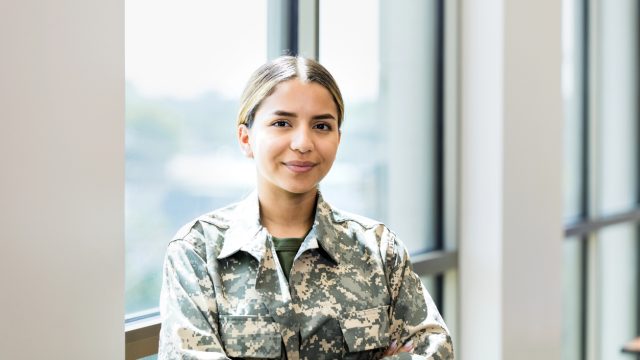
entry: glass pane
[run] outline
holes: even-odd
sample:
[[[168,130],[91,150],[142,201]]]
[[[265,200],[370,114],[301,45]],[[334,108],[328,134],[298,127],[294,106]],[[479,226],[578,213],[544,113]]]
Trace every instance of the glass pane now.
[[[624,224],[608,228],[600,232],[598,241],[598,279],[597,287],[599,296],[598,300],[599,318],[599,359],[617,359],[624,360],[629,358],[629,354],[622,354],[620,350],[624,344],[638,335],[638,296],[640,280],[638,272],[638,233],[635,225]]]
[[[574,238],[568,238],[563,243],[563,271],[562,275],[563,289],[562,314],[563,314],[562,329],[562,360],[582,360],[582,343],[584,323],[582,313],[584,309],[583,298],[583,282],[584,278],[582,249],[585,244],[580,239]]]
[[[420,276],[420,278],[424,286],[427,290],[434,301],[435,302],[437,302],[439,297],[437,285],[437,275],[432,275],[430,276]],[[442,311],[441,304],[436,303],[437,308],[438,307],[439,311]]]
[[[563,0],[562,42],[563,50],[562,79],[565,123],[564,134],[564,210],[565,222],[574,222],[581,216],[581,195],[584,184],[582,180],[582,173],[583,169],[582,162],[585,155],[581,146],[584,133],[583,119],[585,114],[583,110],[584,102],[583,94],[584,88],[584,60],[583,53],[584,49],[583,12],[583,0]]]
[[[180,226],[199,215],[239,199],[254,186],[253,165],[242,157],[235,140],[235,118],[240,94],[251,72],[266,60],[266,2],[249,0],[226,2],[200,0],[176,1],[127,0],[126,5],[126,240],[126,313],[157,307],[161,277],[162,259],[167,245]]]
[[[623,0],[611,2],[601,1],[601,35],[599,59],[601,63],[598,80],[601,84],[598,89],[599,99],[599,129],[601,149],[599,169],[599,176],[601,196],[601,213],[608,214],[629,210],[637,204],[638,176],[638,90],[638,2],[634,0]]]
[[[320,4],[319,59],[335,76],[343,92],[346,107],[341,146],[334,169],[322,185],[328,200],[339,208],[381,220],[397,233],[413,254],[435,248],[434,224],[435,214],[434,206],[435,160],[436,153],[435,130],[436,8],[436,1],[384,0],[373,2],[366,0],[322,0]]]

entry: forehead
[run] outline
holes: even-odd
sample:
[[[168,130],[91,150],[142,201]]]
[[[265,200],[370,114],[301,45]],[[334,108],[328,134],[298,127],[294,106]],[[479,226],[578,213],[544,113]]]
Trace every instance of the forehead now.
[[[337,107],[330,92],[323,86],[314,82],[304,82],[297,79],[292,79],[280,83],[274,87],[273,92],[267,97],[262,102],[257,110],[257,116],[261,113],[269,113],[277,110],[281,110],[299,113],[330,113],[337,117]]]

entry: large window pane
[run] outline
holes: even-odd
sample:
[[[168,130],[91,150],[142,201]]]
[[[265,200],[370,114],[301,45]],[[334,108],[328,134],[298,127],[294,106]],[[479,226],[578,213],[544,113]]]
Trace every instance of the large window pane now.
[[[196,216],[239,199],[253,187],[254,177],[252,164],[242,157],[235,140],[235,118],[240,94],[251,72],[266,60],[267,48],[266,2],[249,0],[225,2],[200,0],[172,1],[126,0],[126,312],[130,313],[157,306],[160,285],[162,261],[166,246],[180,226]]]
[[[638,2],[633,0],[599,1],[597,11],[599,23],[598,46],[597,109],[599,143],[598,166],[599,214],[609,214],[628,210],[637,206],[638,194],[638,85],[636,81],[638,74]],[[638,293],[639,289],[638,266],[638,235],[635,224],[630,223],[606,228],[599,233],[597,248],[597,314],[595,334],[598,343],[596,356],[601,359],[625,359],[627,355],[620,353],[621,345],[638,334]]]
[[[598,250],[598,273],[597,286],[599,296],[597,300],[599,325],[597,339],[600,341],[598,359],[627,360],[629,356],[620,352],[621,346],[638,335],[638,295],[640,280],[638,273],[638,233],[634,224],[625,224],[608,228],[600,232]]]
[[[434,301],[436,305],[441,313],[443,309],[442,304],[438,301],[440,296],[439,289],[437,285],[438,281],[438,275],[432,275],[428,276],[419,276],[425,288]]]
[[[638,161],[638,101],[639,97],[637,80],[638,62],[638,2],[634,0],[601,1],[599,12],[601,21],[600,46],[600,59],[601,63],[598,80],[600,85],[597,90],[599,95],[598,113],[601,150],[599,179],[601,195],[601,213],[606,214],[629,210],[637,205],[638,193],[637,165]]]
[[[342,89],[346,104],[345,120],[342,139],[336,167],[323,184],[323,190],[336,206],[384,221],[395,231],[413,253],[435,248],[435,200],[436,128],[436,39],[437,32],[436,1],[384,0],[373,2],[366,0],[321,0],[320,5],[320,60],[335,76]]]

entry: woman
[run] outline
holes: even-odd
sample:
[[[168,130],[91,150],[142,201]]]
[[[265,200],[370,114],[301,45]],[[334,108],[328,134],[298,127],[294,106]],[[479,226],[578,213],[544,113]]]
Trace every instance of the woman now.
[[[243,153],[256,162],[257,191],[241,202],[200,217],[181,229],[167,249],[160,306],[162,318],[159,358],[164,359],[190,358],[195,359],[261,358],[297,359],[367,359],[378,358],[453,359],[452,345],[447,329],[430,297],[411,267],[406,249],[393,233],[381,223],[334,209],[321,196],[317,186],[331,168],[341,139],[340,131],[344,110],[341,94],[332,76],[318,62],[298,57],[284,56],[262,66],[252,76],[242,96],[238,120],[238,139]]]

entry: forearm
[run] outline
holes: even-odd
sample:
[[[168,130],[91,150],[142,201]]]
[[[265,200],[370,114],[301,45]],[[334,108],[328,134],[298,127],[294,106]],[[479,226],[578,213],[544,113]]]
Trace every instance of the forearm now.
[[[416,359],[424,359],[453,360],[454,356],[451,338],[442,318],[431,297],[426,290],[417,274],[413,272],[407,251],[393,236],[389,242],[389,248],[385,249],[387,265],[390,269],[389,274],[389,284],[392,297],[392,303],[390,316],[391,320],[391,339],[403,344],[411,341],[414,347],[411,356]],[[405,359],[408,355],[402,355]]]

